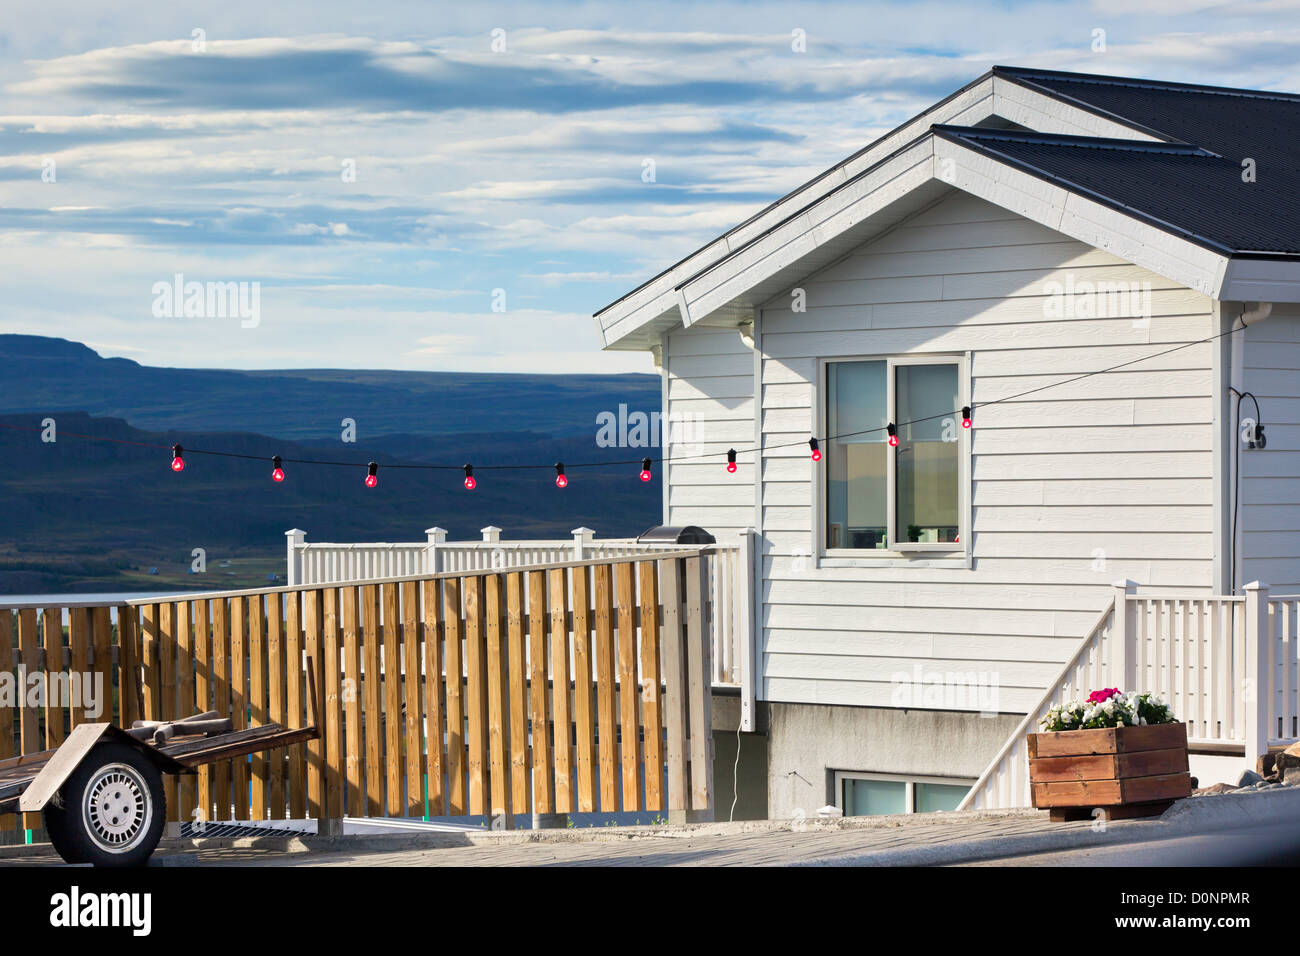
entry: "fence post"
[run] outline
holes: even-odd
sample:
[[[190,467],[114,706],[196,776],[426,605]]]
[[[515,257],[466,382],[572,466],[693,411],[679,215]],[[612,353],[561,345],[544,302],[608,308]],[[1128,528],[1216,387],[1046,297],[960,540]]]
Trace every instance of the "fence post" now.
[[[302,558],[300,547],[305,544],[306,531],[296,528],[285,532],[286,537],[287,557],[286,580],[289,587],[298,586],[302,580]]]
[[[1131,669],[1135,656],[1130,653],[1130,646],[1134,635],[1129,633],[1128,622],[1128,597],[1136,592],[1136,583],[1127,579],[1121,579],[1113,582],[1114,613],[1111,632],[1110,663],[1111,682],[1126,693],[1141,690],[1133,686],[1135,676]]]
[[[756,692],[758,676],[756,672],[756,645],[752,611],[753,583],[753,543],[754,529],[746,528],[738,531],[739,543],[731,584],[734,611],[732,617],[738,651],[741,689],[740,700],[741,712],[740,731],[754,732],[756,721]],[[714,560],[719,560],[715,553]]]
[[[439,573],[443,570],[442,563],[442,555],[440,548],[446,541],[447,530],[435,526],[426,530],[428,544],[426,550],[426,573]]]
[[[1246,707],[1245,756],[1248,762],[1267,752],[1270,734],[1269,648],[1267,643],[1271,638],[1268,625],[1268,586],[1256,581],[1244,585],[1246,634],[1245,653],[1245,672],[1242,676],[1241,690]]]
[[[571,533],[574,539],[573,550],[573,560],[585,560],[587,546],[591,543],[595,533],[593,529],[588,528],[584,526],[577,529],[573,529]]]
[[[495,526],[489,526],[481,529],[483,541],[487,543],[499,543],[500,539],[501,529]]]

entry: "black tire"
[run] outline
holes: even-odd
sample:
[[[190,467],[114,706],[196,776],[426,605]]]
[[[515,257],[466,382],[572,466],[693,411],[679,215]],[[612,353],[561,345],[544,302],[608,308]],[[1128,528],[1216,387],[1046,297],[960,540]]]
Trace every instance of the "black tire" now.
[[[52,844],[66,862],[108,867],[131,867],[144,865],[160,841],[165,824],[166,806],[161,772],[143,753],[125,744],[111,742],[98,744],[85,757],[60,790],[61,807],[50,805],[45,808],[45,820]]]
[[[46,831],[54,848],[67,863],[80,863],[87,862],[77,856],[76,848],[72,845],[68,838],[68,813],[65,808],[50,801],[43,810],[43,818]]]

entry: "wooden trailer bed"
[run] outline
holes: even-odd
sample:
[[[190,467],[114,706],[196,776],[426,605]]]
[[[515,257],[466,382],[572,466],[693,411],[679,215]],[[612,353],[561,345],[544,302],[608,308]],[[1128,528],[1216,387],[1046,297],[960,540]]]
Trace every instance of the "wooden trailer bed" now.
[[[225,730],[230,720],[147,722],[130,732],[106,722],[77,724],[59,748],[0,760],[0,813],[42,812],[53,843],[68,862],[92,862],[102,865],[140,865],[152,852],[160,835],[165,805],[160,774],[194,774],[200,766],[305,742],[320,737],[313,661],[307,657],[308,726],[290,729],[276,722],[238,730]],[[99,842],[89,847],[79,836],[97,825]],[[86,796],[86,774],[100,773],[90,785],[99,787]],[[156,744],[141,738],[149,736],[164,742]],[[217,716],[212,711],[200,717]]]

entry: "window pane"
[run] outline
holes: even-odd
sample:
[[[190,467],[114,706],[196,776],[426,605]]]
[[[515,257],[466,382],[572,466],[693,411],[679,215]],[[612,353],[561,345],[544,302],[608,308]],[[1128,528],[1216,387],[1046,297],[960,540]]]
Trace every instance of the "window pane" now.
[[[960,424],[957,420],[957,366],[952,364],[937,365],[901,365],[896,367],[896,405],[899,424],[896,457],[897,532],[902,540],[908,542],[955,542],[958,536],[959,514],[959,441]]]
[[[936,784],[928,783],[917,783],[914,788],[916,812],[950,811],[955,810],[970,788],[963,785]]]
[[[827,481],[827,548],[884,548],[888,509],[887,494],[887,447],[883,430],[887,422],[887,364],[883,361],[834,363],[828,367],[827,433],[829,437],[825,450]]]
[[[871,815],[902,814],[906,812],[906,786],[903,781],[869,780],[848,778],[843,781],[843,804],[845,816],[862,816]]]

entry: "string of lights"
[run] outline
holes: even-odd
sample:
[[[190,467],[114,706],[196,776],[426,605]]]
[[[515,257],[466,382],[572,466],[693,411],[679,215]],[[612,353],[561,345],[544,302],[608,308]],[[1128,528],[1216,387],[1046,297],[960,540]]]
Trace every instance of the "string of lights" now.
[[[1096,376],[1113,372],[1194,346],[1208,343],[1247,328],[1242,324],[1215,334],[1105,368],[1079,374],[985,402],[971,404],[952,411],[861,430],[737,450],[733,447],[725,452],[726,470],[733,475],[737,470],[737,457],[807,444],[813,462],[822,461],[821,443],[883,433],[890,447],[898,446],[898,428],[959,416],[962,429],[972,429],[975,409],[1001,404]],[[185,448],[178,443],[170,446],[172,472],[181,473],[186,467],[185,455],[222,457],[271,463],[271,479],[278,484],[286,480],[285,464],[365,469],[364,485],[368,488],[377,488],[380,464],[373,460],[368,462],[258,455],[209,449]],[[565,463],[558,461],[553,464],[446,465],[423,463],[391,463],[383,466],[390,469],[435,471],[458,470],[463,472],[465,489],[472,492],[477,486],[476,471],[513,471],[554,469],[556,488],[565,489],[569,483]],[[716,460],[725,456],[722,452],[660,456],[626,460],[571,463],[568,468],[595,469],[641,464],[640,481],[652,481],[654,463]],[[66,437],[166,451],[167,445],[79,433],[64,432]],[[0,423],[0,429],[39,432],[42,428]]]

